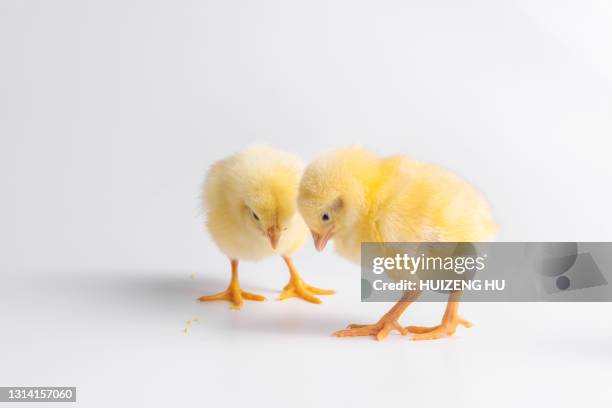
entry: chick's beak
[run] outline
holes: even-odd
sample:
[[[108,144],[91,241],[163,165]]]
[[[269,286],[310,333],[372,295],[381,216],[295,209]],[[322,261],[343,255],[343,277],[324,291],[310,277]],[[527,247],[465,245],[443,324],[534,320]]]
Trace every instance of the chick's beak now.
[[[332,236],[332,229],[330,229],[320,234],[316,232],[311,230],[311,232],[316,250],[320,252],[325,248],[327,243]]]
[[[266,234],[270,242],[272,249],[276,249],[277,247],[280,236],[280,229],[276,224],[268,229]]]

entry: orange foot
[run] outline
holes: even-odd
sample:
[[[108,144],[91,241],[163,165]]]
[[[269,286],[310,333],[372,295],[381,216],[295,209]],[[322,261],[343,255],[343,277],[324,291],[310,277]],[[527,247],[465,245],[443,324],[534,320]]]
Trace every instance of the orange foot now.
[[[333,336],[340,337],[367,336],[375,336],[378,341],[380,341],[387,337],[392,330],[398,330],[402,335],[406,335],[409,332],[399,324],[396,317],[392,316],[383,316],[377,323],[369,325],[363,324],[351,324],[345,329],[335,332]]]
[[[467,328],[471,328],[472,323],[459,317],[452,319],[444,319],[440,325],[430,327],[418,326],[407,326],[406,331],[416,334],[410,339],[415,341],[422,340],[431,340],[438,339],[446,335],[450,336],[454,334],[458,325],[461,325]]]
[[[316,304],[320,304],[321,300],[314,295],[330,295],[335,294],[335,290],[320,289],[306,284],[301,278],[297,277],[298,278],[292,278],[288,284],[284,288],[278,300],[282,300],[293,297],[297,297]]]
[[[257,301],[263,301],[267,299],[264,296],[244,291],[237,285],[230,285],[226,290],[216,294],[205,296],[201,296],[198,300],[202,302],[210,301],[223,300],[229,300],[232,304],[231,309],[238,310],[242,307],[243,303],[243,299]]]
[[[290,275],[289,283],[285,286],[278,300],[282,300],[293,297],[297,297],[316,304],[320,304],[321,300],[314,295],[330,295],[335,294],[335,291],[316,288],[305,283],[299,275],[290,257],[288,256],[282,256],[287,265]]]

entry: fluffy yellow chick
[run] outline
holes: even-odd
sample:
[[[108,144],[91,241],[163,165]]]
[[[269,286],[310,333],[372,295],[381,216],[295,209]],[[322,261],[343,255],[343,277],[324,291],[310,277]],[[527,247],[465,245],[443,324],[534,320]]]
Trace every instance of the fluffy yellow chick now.
[[[243,299],[259,301],[266,300],[263,296],[241,290],[238,279],[238,260],[258,260],[275,255],[281,255],[289,268],[290,279],[279,299],[298,297],[313,303],[322,302],[315,295],[324,295],[336,293],[334,291],[319,289],[308,285],[300,278],[292,261],[290,255],[301,247],[308,232],[306,225],[297,211],[296,201],[299,183],[303,168],[300,160],[292,154],[262,146],[254,146],[213,164],[205,179],[202,196],[203,205],[207,218],[207,228],[218,247],[229,257],[231,264],[231,280],[227,289],[221,293],[200,297],[199,301],[229,300],[235,309],[239,309],[243,303]]]
[[[474,242],[491,240],[495,233],[496,226],[486,201],[473,187],[452,173],[434,165],[418,162],[403,156],[382,158],[360,147],[343,148],[326,154],[307,166],[301,181],[298,200],[299,209],[311,231],[317,250],[322,251],[329,240],[334,240],[336,249],[339,254],[355,262],[360,263],[361,242]],[[407,292],[403,298],[374,325],[349,325],[347,329],[334,333],[338,337],[374,335],[381,341],[394,329],[404,334],[415,333],[414,340],[434,339],[453,334],[459,324],[469,328],[470,323],[459,317],[458,308],[460,293],[451,294],[441,324],[432,327],[400,326],[397,320],[412,301],[417,297],[419,293]]]

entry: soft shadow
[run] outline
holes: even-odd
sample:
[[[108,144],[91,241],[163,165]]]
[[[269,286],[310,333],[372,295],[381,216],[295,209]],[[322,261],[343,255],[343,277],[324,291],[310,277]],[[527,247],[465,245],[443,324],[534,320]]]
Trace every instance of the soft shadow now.
[[[184,325],[186,320],[195,316],[199,317],[198,327],[208,330],[214,328],[218,334],[229,337],[241,333],[257,333],[294,336],[328,336],[333,332],[344,327],[348,321],[347,317],[333,314],[333,297],[322,296],[323,304],[313,305],[298,299],[276,300],[279,292],[273,289],[249,284],[248,289],[264,295],[269,299],[264,302],[247,301],[241,311],[231,310],[228,302],[199,302],[195,300],[200,296],[217,292],[224,289],[228,283],[226,277],[197,272],[196,279],[191,278],[197,271],[183,270],[74,270],[45,273],[46,278],[38,279],[39,296],[46,297],[52,306],[53,299],[59,297],[81,312],[87,312],[94,323],[96,315],[100,318],[135,318],[144,323],[148,320],[166,324],[174,330],[180,325]]]

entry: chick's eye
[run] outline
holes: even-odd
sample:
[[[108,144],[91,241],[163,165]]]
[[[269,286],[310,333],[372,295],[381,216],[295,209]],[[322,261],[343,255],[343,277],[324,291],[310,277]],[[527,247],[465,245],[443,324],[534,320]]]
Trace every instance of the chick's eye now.
[[[254,212],[252,210],[252,215],[255,220],[259,221],[259,219],[258,215]]]
[[[329,221],[330,217],[328,213],[324,213],[321,218],[323,222],[325,222]]]

